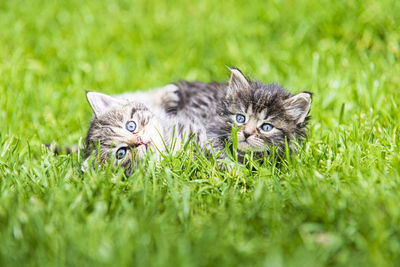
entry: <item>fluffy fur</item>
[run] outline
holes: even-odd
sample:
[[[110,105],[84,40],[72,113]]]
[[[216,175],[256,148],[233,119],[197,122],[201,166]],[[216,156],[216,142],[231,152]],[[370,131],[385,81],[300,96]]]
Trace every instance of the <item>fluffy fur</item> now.
[[[272,147],[276,147],[279,154],[283,154],[286,141],[291,151],[295,150],[295,142],[301,142],[307,134],[306,126],[309,119],[308,115],[311,105],[311,93],[307,92],[291,94],[282,87],[275,84],[266,84],[256,81],[252,81],[244,76],[240,70],[231,68],[231,76],[228,83],[207,83],[182,81],[176,84],[177,88],[175,92],[179,99],[174,106],[167,107],[169,111],[180,117],[191,118],[206,127],[208,137],[217,149],[222,149],[227,142],[229,143],[232,132],[232,127],[239,127],[238,136],[238,143],[239,155],[243,155],[247,151],[253,151],[257,158],[262,159],[270,152]],[[244,116],[245,120],[241,123],[237,119],[238,115]]]
[[[189,120],[181,121],[178,118],[169,116],[164,110],[153,106],[150,108],[142,103],[124,100],[99,93],[93,92],[88,92],[87,97],[95,115],[92,120],[86,138],[85,146],[86,150],[86,166],[91,155],[98,155],[99,164],[109,161],[124,168],[127,176],[132,173],[132,169],[136,159],[143,159],[149,149],[154,154],[171,150],[174,151],[180,150],[181,145],[193,138],[195,142],[200,145],[206,142],[205,129],[201,126],[197,126]],[[129,128],[128,123],[133,124],[135,128]]]
[[[295,142],[300,142],[306,137],[307,131],[308,114],[311,106],[311,93],[306,92],[291,94],[282,87],[275,84],[266,84],[248,79],[237,69],[231,69],[231,76],[228,83],[210,83],[182,81],[149,92],[129,93],[113,97],[94,92],[88,92],[87,97],[95,115],[90,125],[86,139],[86,157],[97,153],[101,162],[111,160],[124,167],[128,176],[132,172],[133,159],[143,159],[148,149],[156,153],[170,149],[175,137],[177,141],[174,150],[180,149],[180,145],[191,136],[202,148],[212,144],[214,151],[222,151],[226,144],[231,142],[232,131],[234,127],[238,128],[238,152],[241,160],[247,151],[253,151],[256,159],[264,159],[271,151],[274,146],[280,154],[284,154],[286,142],[291,152],[296,149]],[[121,160],[116,157],[120,148],[126,148],[127,154]],[[134,121],[136,126],[135,131],[131,132],[126,128],[129,121]]]

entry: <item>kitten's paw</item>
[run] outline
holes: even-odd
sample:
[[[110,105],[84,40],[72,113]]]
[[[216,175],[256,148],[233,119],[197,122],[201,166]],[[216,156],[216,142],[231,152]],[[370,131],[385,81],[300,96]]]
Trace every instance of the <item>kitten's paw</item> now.
[[[218,167],[221,171],[230,172],[234,169],[236,164],[227,158],[223,158],[225,159],[221,159],[217,160],[217,163]]]
[[[163,88],[163,92],[161,100],[162,106],[165,110],[170,111],[176,111],[179,105],[180,101],[179,93],[179,89],[176,85],[172,84],[169,84]]]

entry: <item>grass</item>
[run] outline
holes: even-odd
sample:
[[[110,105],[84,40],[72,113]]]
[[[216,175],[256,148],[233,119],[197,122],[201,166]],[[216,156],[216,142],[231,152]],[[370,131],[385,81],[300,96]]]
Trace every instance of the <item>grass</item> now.
[[[400,264],[400,114],[400,63],[400,2],[396,1],[224,1],[91,1],[25,1],[0,1],[0,266],[83,266],[122,266],[131,265],[154,266],[262,266],[360,266],[391,266]],[[314,92],[309,137],[300,152],[284,168],[262,166],[254,172],[239,166],[222,174],[211,161],[184,155],[169,156],[159,163],[147,161],[128,179],[108,169],[80,174],[81,154],[54,156],[41,145],[53,141],[63,145],[79,143],[85,135],[91,113],[84,91],[93,90],[112,94],[155,87],[180,79],[211,81],[227,81],[229,72],[224,65],[236,66],[254,78],[283,85],[293,92],[305,90]]]

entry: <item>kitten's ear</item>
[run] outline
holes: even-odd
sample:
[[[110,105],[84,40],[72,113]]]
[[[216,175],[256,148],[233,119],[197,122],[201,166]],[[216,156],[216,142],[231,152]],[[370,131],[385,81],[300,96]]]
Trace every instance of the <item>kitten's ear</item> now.
[[[296,121],[296,124],[303,123],[309,112],[311,106],[312,98],[312,94],[308,92],[303,92],[294,95],[287,99],[284,102],[286,113]]]
[[[91,107],[94,112],[96,117],[103,113],[108,109],[111,107],[119,105],[121,102],[117,99],[108,95],[96,92],[88,92],[86,93],[87,99]]]
[[[231,72],[231,74],[229,82],[229,92],[232,93],[238,90],[245,90],[249,88],[250,86],[249,82],[242,72],[239,69],[235,68],[229,68]]]

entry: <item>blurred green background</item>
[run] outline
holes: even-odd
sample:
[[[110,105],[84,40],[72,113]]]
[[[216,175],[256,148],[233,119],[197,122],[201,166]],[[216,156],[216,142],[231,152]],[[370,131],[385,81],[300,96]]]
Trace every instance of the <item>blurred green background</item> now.
[[[304,0],[272,1],[163,1],[159,0],[127,1],[82,1],[0,0],[0,241],[0,265],[59,265],[237,265],[370,265],[381,266],[399,263],[400,235],[398,206],[400,185],[399,127],[400,83],[400,1],[308,1]],[[314,93],[311,115],[310,135],[303,152],[284,170],[262,167],[255,173],[240,168],[228,174],[218,173],[206,163],[190,163],[174,158],[141,171],[126,181],[108,173],[92,173],[82,178],[79,169],[80,155],[56,157],[44,150],[42,144],[54,141],[62,145],[78,143],[85,135],[91,115],[84,90],[99,91],[111,94],[155,87],[179,80],[227,81],[229,73],[225,65],[238,67],[253,79],[281,84],[293,92],[308,90]]]
[[[180,79],[211,81],[227,81],[228,71],[225,66],[237,66],[253,78],[268,82],[276,82],[285,86],[292,91],[309,90],[315,93],[313,108],[317,123],[338,115],[341,105],[346,102],[346,111],[367,111],[388,102],[390,111],[390,99],[398,99],[399,71],[398,63],[399,51],[399,4],[395,1],[343,1],[335,3],[324,1],[228,1],[221,2],[149,1],[2,1],[0,5],[1,41],[0,45],[1,69],[1,119],[10,133],[42,142],[54,140],[63,143],[72,143],[85,133],[89,116],[89,109],[85,99],[85,90],[94,90],[110,93],[116,93],[159,86]],[[351,122],[351,114],[346,113],[345,123]]]

